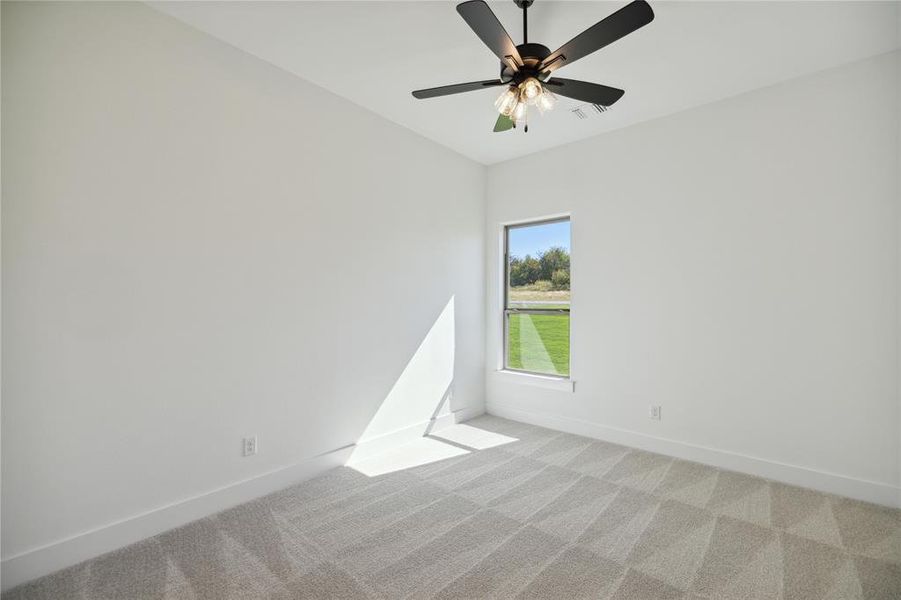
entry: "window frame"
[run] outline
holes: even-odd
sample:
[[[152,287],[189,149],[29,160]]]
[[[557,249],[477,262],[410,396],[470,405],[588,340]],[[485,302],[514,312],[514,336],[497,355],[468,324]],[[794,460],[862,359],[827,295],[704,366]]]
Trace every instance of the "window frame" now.
[[[570,381],[572,377],[572,366],[571,307],[566,309],[523,309],[509,308],[509,279],[510,275],[509,264],[509,233],[511,229],[516,229],[565,222],[570,223],[570,271],[572,271],[572,246],[571,215],[562,215],[552,217],[516,222],[503,225],[502,236],[503,240],[502,253],[502,283],[503,287],[501,313],[501,371],[512,373],[566,381]],[[570,354],[569,375],[564,375],[519,369],[508,366],[508,346],[509,318],[510,314],[535,314],[539,315],[558,314],[566,314],[569,319],[570,333]]]

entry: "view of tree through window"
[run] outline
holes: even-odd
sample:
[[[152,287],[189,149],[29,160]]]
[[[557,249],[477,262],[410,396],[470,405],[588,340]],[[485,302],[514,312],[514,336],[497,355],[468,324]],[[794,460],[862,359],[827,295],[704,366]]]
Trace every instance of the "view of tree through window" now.
[[[507,227],[505,231],[506,264],[505,325],[505,368],[559,376],[569,376],[570,328],[570,223],[568,219],[557,220]]]

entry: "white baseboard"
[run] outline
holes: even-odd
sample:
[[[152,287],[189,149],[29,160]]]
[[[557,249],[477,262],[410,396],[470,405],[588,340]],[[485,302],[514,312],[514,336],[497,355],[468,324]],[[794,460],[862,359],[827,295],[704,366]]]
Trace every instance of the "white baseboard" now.
[[[428,420],[425,420],[398,430],[360,441],[354,447],[349,462],[360,461],[400,445],[411,442],[431,432],[440,430],[451,425],[467,420],[484,413],[482,406],[477,408],[466,408],[443,414]]]
[[[717,467],[749,474],[781,482],[892,507],[901,507],[901,488],[887,484],[857,479],[845,476],[767,460],[731,452],[606,426],[587,421],[524,410],[505,403],[489,402],[486,409],[489,414],[578,435],[589,437]]]
[[[457,410],[453,414],[455,418],[454,423],[463,423],[486,413],[484,406],[480,406],[478,407],[471,407]]]
[[[0,580],[4,591],[20,584],[147,538],[287,487],[318,475],[328,470],[345,464],[354,446],[349,445],[303,461],[187,499],[125,519],[28,551],[3,559]]]
[[[451,415],[447,415],[430,420],[423,421],[407,427],[371,438],[358,441],[353,447],[348,463],[353,463],[381,453],[392,448],[412,441],[425,435],[433,423],[439,423],[444,424]]]
[[[3,559],[0,568],[0,588],[4,591],[20,584],[131,544],[237,505],[285,488],[347,463],[351,458],[358,459],[360,455],[369,456],[415,439],[430,431],[436,431],[453,424],[467,420],[484,413],[483,406],[458,410],[387,434],[346,446],[306,460],[181,501],[125,519]]]

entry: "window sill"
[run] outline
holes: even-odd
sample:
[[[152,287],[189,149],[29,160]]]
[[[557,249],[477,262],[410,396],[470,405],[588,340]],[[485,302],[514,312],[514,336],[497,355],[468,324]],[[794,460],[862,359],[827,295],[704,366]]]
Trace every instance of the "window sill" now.
[[[571,393],[574,392],[574,386],[575,382],[572,379],[534,374],[509,370],[499,370],[494,372],[495,376],[499,379],[505,381],[518,384],[527,385]]]

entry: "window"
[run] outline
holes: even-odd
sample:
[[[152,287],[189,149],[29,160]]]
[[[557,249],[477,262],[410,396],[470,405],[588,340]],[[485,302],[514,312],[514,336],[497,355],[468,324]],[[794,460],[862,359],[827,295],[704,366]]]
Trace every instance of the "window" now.
[[[504,231],[505,279],[504,310],[504,369],[569,378],[570,368],[570,223],[568,218],[507,226]]]

